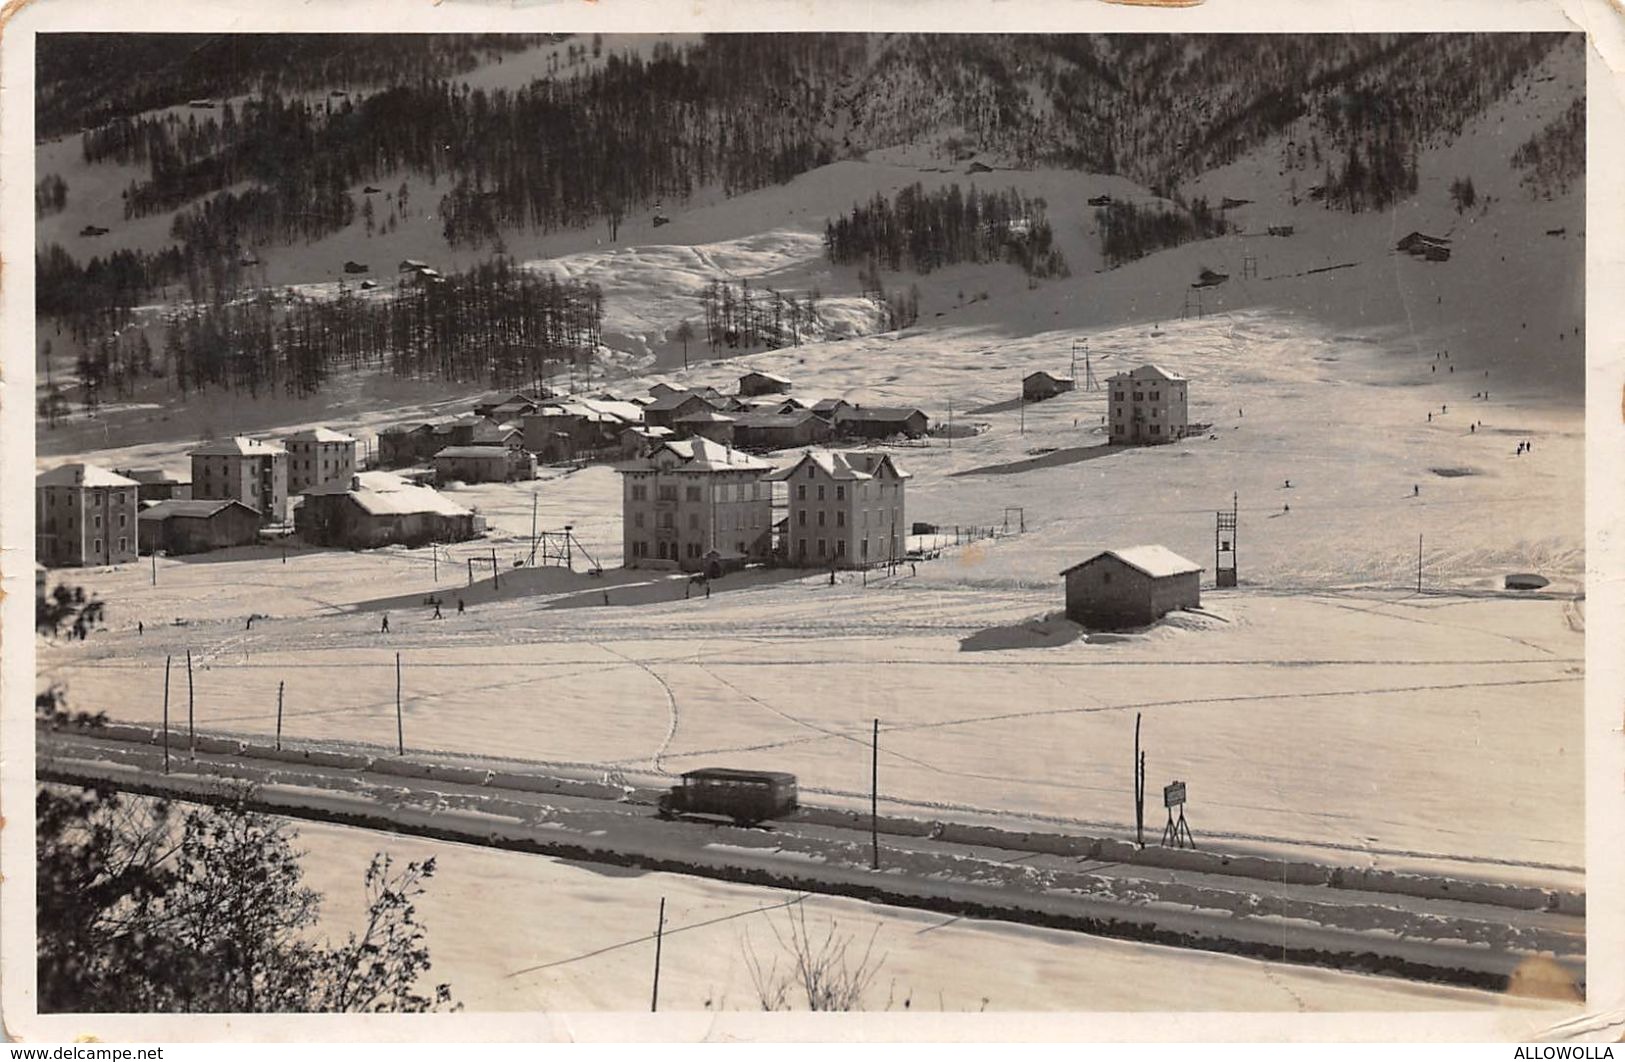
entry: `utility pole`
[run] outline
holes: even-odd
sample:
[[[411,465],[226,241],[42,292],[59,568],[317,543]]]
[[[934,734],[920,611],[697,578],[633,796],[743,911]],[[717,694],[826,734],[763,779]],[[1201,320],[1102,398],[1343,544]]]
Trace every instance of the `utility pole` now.
[[[537,528],[537,496],[535,488],[533,488],[532,495],[531,547],[528,564],[533,567],[535,563]]]
[[[665,897],[661,897],[657,925],[653,985],[651,1001],[651,1012],[656,1012],[658,1008],[658,998],[661,956],[663,936]]]
[[[275,748],[280,751],[282,746],[281,742],[283,713],[283,699],[284,683],[279,681],[277,708]]]
[[[1136,842],[1137,846],[1143,848],[1144,786],[1144,765],[1143,754],[1140,749],[1141,713],[1137,712],[1136,717],[1133,771],[1134,772]]]
[[[491,549],[491,561],[493,568],[493,590],[495,591],[500,589],[497,558],[494,546]]]
[[[398,754],[404,755],[404,735],[402,705],[401,653],[397,652],[395,661],[396,665],[396,697],[398,744]]]
[[[164,774],[169,773],[169,743],[168,739],[169,723],[169,677],[171,657],[166,656],[166,664],[164,689],[163,712],[164,746]]]
[[[189,725],[194,716],[194,692],[192,664],[190,650],[187,650],[187,670],[188,692],[188,713]]]
[[[880,863],[878,845],[878,735],[879,721],[877,717],[873,722],[872,753],[871,818],[872,862],[872,869],[880,870]]]
[[[151,585],[156,586],[156,569],[157,551],[155,546],[151,553],[151,559],[152,563],[151,570]]]
[[[949,448],[953,448],[953,404],[952,399],[949,399],[948,406],[948,431],[947,435]]]
[[[435,580],[438,584],[438,546],[431,542],[431,555]]]
[[[1423,535],[1419,532],[1418,540],[1417,567],[1416,591],[1419,595],[1422,591],[1423,549]]]

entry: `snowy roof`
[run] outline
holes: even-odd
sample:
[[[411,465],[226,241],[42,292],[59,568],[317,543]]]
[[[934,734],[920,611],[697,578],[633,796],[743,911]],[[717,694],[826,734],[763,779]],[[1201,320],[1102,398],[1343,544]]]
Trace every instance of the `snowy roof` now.
[[[507,459],[510,452],[506,447],[485,445],[470,445],[466,446],[450,446],[442,449],[433,456],[437,459],[444,457],[449,458],[470,458]]]
[[[331,484],[308,491],[306,495],[348,495],[371,515],[402,515],[429,513],[446,516],[469,516],[469,511],[433,489],[413,484],[390,472],[361,472],[356,478],[359,485],[356,489],[340,484]]]
[[[879,421],[883,422],[907,420],[916,415],[925,416],[924,412],[914,408],[892,407],[853,407],[841,412],[840,418],[844,420],[869,421]]]
[[[1117,374],[1112,378],[1140,378],[1155,377],[1170,381],[1184,381],[1186,377],[1168,371],[1152,363],[1146,363],[1133,370]]]
[[[829,412],[843,405],[851,405],[846,400],[838,398],[827,398],[816,401],[812,407],[815,412]]]
[[[286,436],[284,442],[351,443],[356,441],[353,437],[324,427],[311,428]]]
[[[36,486],[130,487],[139,487],[138,481],[115,473],[100,466],[84,463],[71,463],[56,467],[36,477]]]
[[[1109,556],[1140,571],[1152,578],[1161,578],[1201,571],[1206,569],[1160,545],[1144,545],[1105,551],[1063,571],[1063,575]]]
[[[652,440],[659,440],[674,436],[675,432],[670,428],[659,426],[645,426],[638,423],[627,427],[624,431]]]
[[[143,485],[180,484],[188,481],[181,479],[162,469],[156,468],[127,468],[114,470],[115,474],[132,479]]]
[[[696,437],[680,441],[666,441],[647,457],[617,465],[617,471],[624,472],[654,471],[659,467],[655,459],[660,454],[670,452],[678,457],[683,471],[771,470],[773,466],[768,462],[711,440]]]
[[[1024,381],[1032,380],[1036,378],[1042,378],[1057,382],[1074,382],[1071,377],[1060,377],[1043,370],[1039,370],[1024,376]]]
[[[839,452],[819,450],[809,450],[793,465],[770,475],[766,478],[779,481],[788,481],[805,462],[811,461],[832,478],[839,480],[868,480],[874,478],[882,468],[889,466],[896,478],[911,478],[910,474],[903,471],[886,454],[869,452]]]
[[[745,373],[740,377],[741,381],[752,378],[757,378],[776,383],[791,384],[790,380],[782,376],[772,373],[759,370],[752,370]]]
[[[161,521],[171,517],[206,518],[233,506],[238,506],[258,518],[259,514],[249,506],[235,499],[205,499],[189,500],[173,499],[156,502],[140,513],[138,519],[145,521]]]
[[[715,404],[713,397],[702,392],[697,391],[675,391],[662,394],[647,406],[647,410],[660,411],[673,410],[692,400],[696,400],[711,405]]]
[[[240,436],[208,443],[189,451],[189,456],[262,456],[285,453],[284,448],[277,444]]]
[[[718,412],[713,409],[708,409],[684,415],[676,419],[676,423],[733,423],[736,418]]]
[[[755,428],[776,427],[794,427],[816,418],[811,410],[799,409],[788,412],[779,412],[778,406],[767,406],[756,410],[740,413],[734,418],[738,426]]]

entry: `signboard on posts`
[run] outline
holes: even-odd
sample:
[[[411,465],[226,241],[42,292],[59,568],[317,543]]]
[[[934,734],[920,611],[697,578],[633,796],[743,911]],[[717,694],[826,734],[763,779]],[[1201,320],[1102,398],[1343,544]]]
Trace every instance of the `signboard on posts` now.
[[[1183,805],[1186,801],[1186,784],[1182,781],[1176,781],[1164,787],[1164,803],[1166,808],[1172,808]]]

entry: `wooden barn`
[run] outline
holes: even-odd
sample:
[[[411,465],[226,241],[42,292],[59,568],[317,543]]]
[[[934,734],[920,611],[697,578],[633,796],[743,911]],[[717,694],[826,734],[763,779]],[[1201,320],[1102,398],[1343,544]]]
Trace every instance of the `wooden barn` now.
[[[1075,389],[1075,379],[1058,377],[1041,370],[1032,373],[1024,378],[1022,391],[1025,401],[1032,402],[1041,401]]]
[[[789,393],[793,386],[791,381],[775,374],[753,370],[740,376],[738,382],[738,393],[742,396],[752,396]]]
[[[854,406],[836,411],[834,422],[837,437],[883,439],[898,436],[917,438],[927,435],[929,424],[928,415],[917,409],[909,408]]]
[[[158,550],[169,555],[184,555],[256,543],[262,520],[258,511],[235,499],[206,499],[202,500],[163,500],[142,511],[137,520],[140,552],[150,554]]]
[[[1092,629],[1117,629],[1147,626],[1173,610],[1199,607],[1200,574],[1205,569],[1157,544],[1102,552],[1060,573],[1065,577],[1066,616],[1070,619]]]
[[[455,542],[473,538],[484,530],[483,519],[431,488],[409,483],[400,477],[386,472],[365,472],[355,477],[348,485],[328,484],[307,493],[303,504],[296,511],[296,527],[302,539],[313,544],[354,548],[374,548],[397,543],[412,546],[433,542]]]

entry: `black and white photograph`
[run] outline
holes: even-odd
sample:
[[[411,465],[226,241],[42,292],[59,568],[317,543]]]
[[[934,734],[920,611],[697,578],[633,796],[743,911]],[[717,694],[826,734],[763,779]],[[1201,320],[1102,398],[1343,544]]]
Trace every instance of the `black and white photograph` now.
[[[1618,463],[1587,464],[1588,424],[1620,439],[1619,374],[1586,324],[1617,316],[1618,281],[1586,283],[1619,219],[1599,213],[1596,123],[1620,110],[1595,34],[1560,10],[1516,23],[1218,29],[1209,21],[988,5],[979,21],[796,22],[551,18],[552,6],[449,4],[415,20],[161,22],[53,20],[44,0],[5,39],[6,258],[5,1023],[28,1038],[303,1038],[302,1014],[439,1015],[468,1039],[493,1015],[521,1039],[559,1036],[531,1019],[621,1013],[780,1040],[797,1014],[847,1012],[812,1038],[857,1038],[954,1019],[1014,1040],[1061,1028],[1060,1038],[1208,1038],[1230,1016],[1268,1040],[1317,1015],[1322,1038],[1527,1040],[1581,1035],[1617,960],[1618,834],[1618,641],[1598,648],[1598,534]],[[36,630],[17,625],[32,557]],[[30,249],[18,175],[35,185]],[[186,1024],[236,1014],[296,1024]],[[1145,1020],[1190,1011],[1182,1032]]]

